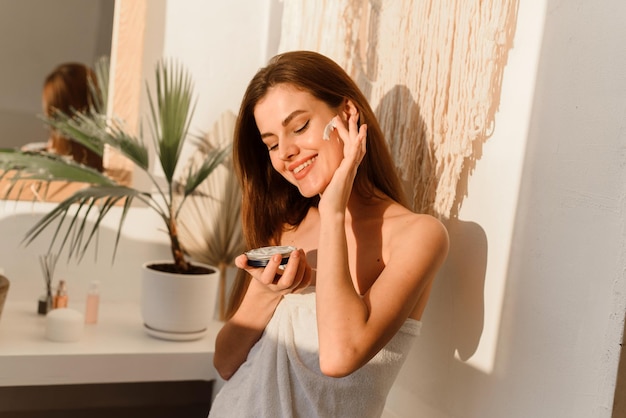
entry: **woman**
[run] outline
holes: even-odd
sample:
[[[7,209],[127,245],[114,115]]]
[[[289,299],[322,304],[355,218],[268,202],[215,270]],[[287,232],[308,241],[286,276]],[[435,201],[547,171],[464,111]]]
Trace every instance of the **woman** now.
[[[295,246],[286,265],[280,267],[281,255],[274,255],[266,267],[250,267],[245,253],[236,259],[236,265],[248,273],[247,279],[234,289],[232,312],[217,338],[214,365],[226,382],[213,404],[210,417],[380,417],[387,394],[418,330],[433,280],[448,251],[447,231],[435,217],[411,212],[404,204],[401,187],[380,128],[369,104],[352,79],[333,61],[315,52],[297,51],[276,56],[253,77],[244,96],[237,121],[234,143],[235,164],[243,189],[243,225],[248,247]]]
[[[53,117],[57,110],[69,115],[77,112],[86,112],[95,104],[94,97],[96,78],[94,72],[84,64],[78,63],[65,63],[56,67],[45,79],[42,95],[43,110],[46,117]],[[101,156],[82,145],[61,135],[56,130],[51,130],[47,145],[46,150],[53,153],[71,156],[73,160],[103,172],[103,161]]]

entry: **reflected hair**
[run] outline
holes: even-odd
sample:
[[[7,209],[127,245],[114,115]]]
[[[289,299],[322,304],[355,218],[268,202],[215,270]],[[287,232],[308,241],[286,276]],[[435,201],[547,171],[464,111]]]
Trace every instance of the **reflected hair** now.
[[[54,117],[56,112],[61,112],[67,115],[71,115],[78,112],[86,113],[98,103],[94,95],[98,91],[96,76],[92,69],[81,63],[68,62],[59,65],[45,78],[42,94],[42,104],[44,115],[49,118]],[[62,136],[53,130],[50,137],[51,144],[55,152],[64,155],[71,155],[74,160],[102,171],[103,167],[102,157],[84,146],[68,138]]]

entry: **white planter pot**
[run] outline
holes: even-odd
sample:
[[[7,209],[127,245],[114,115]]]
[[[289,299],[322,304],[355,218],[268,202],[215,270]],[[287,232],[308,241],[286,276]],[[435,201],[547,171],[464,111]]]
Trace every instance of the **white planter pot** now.
[[[219,270],[215,267],[194,262],[193,265],[200,265],[212,269],[212,273],[206,274],[177,274],[158,271],[147,267],[153,264],[168,263],[168,261],[153,261],[143,264],[142,269],[142,293],[141,310],[145,328],[148,333],[154,337],[171,340],[191,340],[203,337],[210,321],[214,319],[219,283]]]

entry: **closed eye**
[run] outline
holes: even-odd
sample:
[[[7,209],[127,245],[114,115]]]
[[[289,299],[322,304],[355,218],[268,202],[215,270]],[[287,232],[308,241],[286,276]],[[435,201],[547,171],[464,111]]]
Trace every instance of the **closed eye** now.
[[[309,120],[307,120],[302,126],[294,131],[296,134],[300,134],[307,130],[309,126]]]
[[[309,126],[310,120],[307,120],[304,124],[295,130],[294,129],[294,134],[299,135],[303,133],[307,130]],[[273,151],[277,149],[278,147],[278,143],[274,143],[276,144],[268,145],[270,144],[267,145],[268,151]]]

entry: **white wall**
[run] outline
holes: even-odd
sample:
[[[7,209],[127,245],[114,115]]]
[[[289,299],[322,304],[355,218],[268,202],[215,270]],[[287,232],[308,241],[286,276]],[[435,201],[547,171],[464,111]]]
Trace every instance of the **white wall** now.
[[[626,181],[625,151],[626,147],[626,50],[623,46],[626,33],[621,17],[626,15],[626,5],[620,0],[596,2],[546,0],[520,3],[515,42],[505,69],[502,97],[494,135],[488,141],[472,175],[458,221],[450,222],[451,254],[437,282],[425,318],[424,330],[387,402],[390,416],[440,418],[577,418],[610,417],[625,309],[624,240]]]
[[[152,86],[155,62],[163,58],[179,60],[191,73],[194,79],[197,103],[190,131],[192,135],[201,135],[210,130],[222,113],[228,111],[237,114],[246,85],[257,70],[276,52],[280,23],[280,7],[276,4],[278,0],[234,0],[227,2],[196,0],[151,0],[148,7],[143,68],[144,79]],[[140,112],[144,125],[149,111],[147,95],[142,85],[141,108]],[[195,150],[190,144],[183,151],[180,168],[184,167],[184,163]],[[162,171],[154,164],[154,169],[157,174]],[[139,177],[138,182],[145,181]]]
[[[161,57],[177,59],[193,73],[198,100],[191,132],[198,134],[208,131],[217,120],[220,114],[228,110],[236,113],[247,84],[257,69],[264,65],[273,43],[267,39],[273,31],[267,27],[270,20],[270,0],[255,1],[239,0],[224,2],[197,0],[183,0],[175,1],[157,0],[150,2],[148,16],[148,35],[146,39],[146,46],[149,52],[144,56],[144,74],[149,79],[153,78],[154,63]]]

